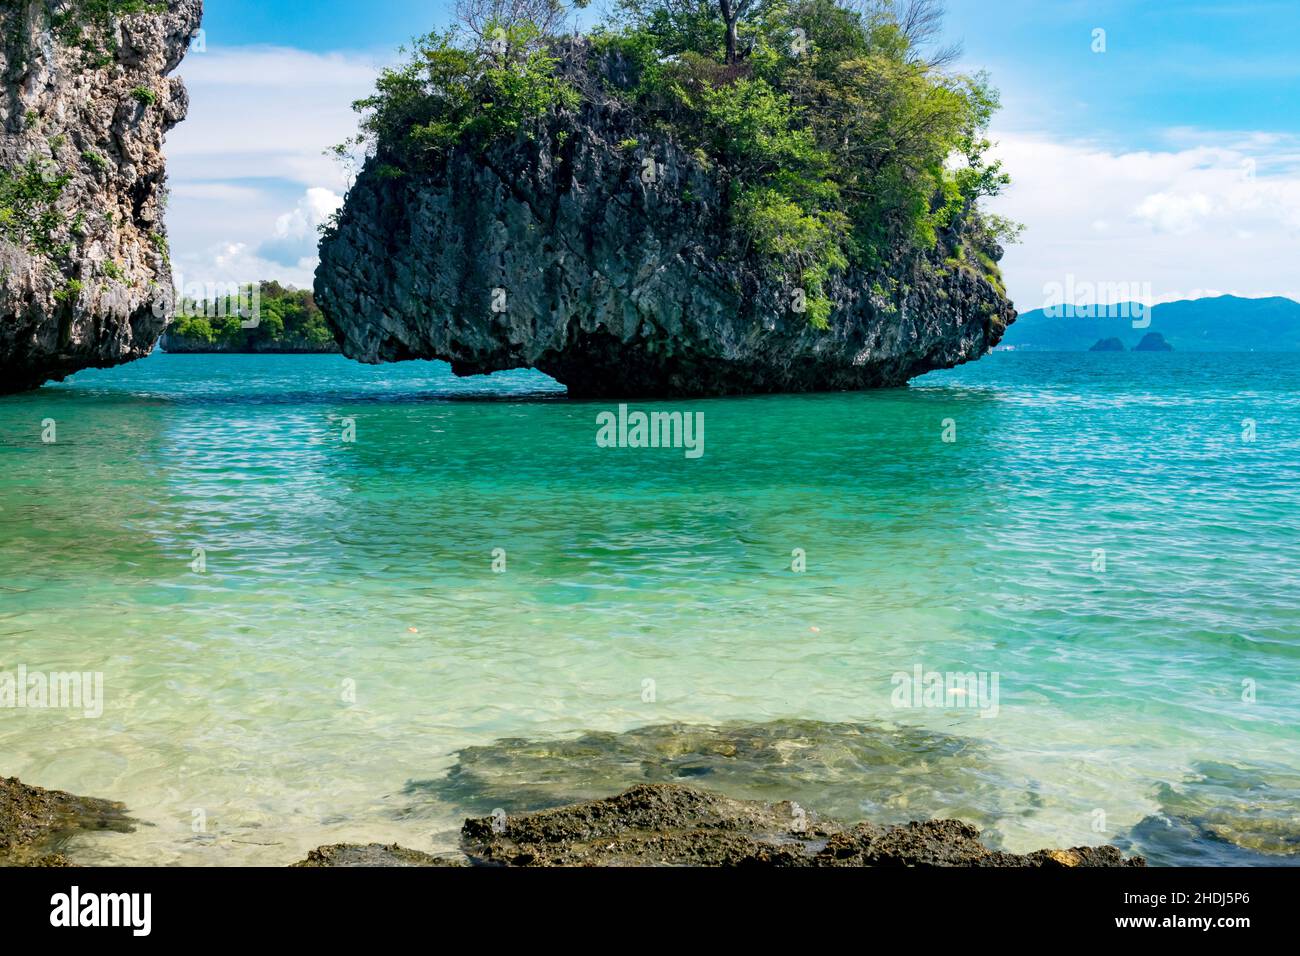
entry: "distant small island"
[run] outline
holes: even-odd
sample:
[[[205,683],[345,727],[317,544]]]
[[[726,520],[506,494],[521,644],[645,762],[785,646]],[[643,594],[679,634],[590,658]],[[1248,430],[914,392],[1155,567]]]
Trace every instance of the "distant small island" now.
[[[1109,337],[1097,341],[1089,350],[1092,352],[1124,352],[1126,349],[1122,341],[1116,337]]]
[[[256,298],[251,292],[217,302],[182,301],[175,321],[162,336],[161,346],[168,353],[337,353],[339,349],[310,290],[302,290],[273,281],[263,281],[258,285]],[[257,303],[250,316],[249,302]]]
[[[1134,347],[1133,351],[1166,352],[1173,352],[1173,347],[1165,339],[1161,333],[1155,332],[1151,332],[1146,334],[1140,342]]]

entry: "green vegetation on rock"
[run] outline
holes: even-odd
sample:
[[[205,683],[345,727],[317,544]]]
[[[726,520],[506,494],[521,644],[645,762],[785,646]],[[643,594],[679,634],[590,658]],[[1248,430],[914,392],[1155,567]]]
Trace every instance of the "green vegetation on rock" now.
[[[117,38],[110,29],[117,18],[145,13],[162,13],[167,11],[166,3],[153,0],[73,0],[64,5],[63,9],[53,17],[52,24],[60,40],[67,45],[80,47],[101,66],[106,64],[117,51]]]
[[[51,163],[44,164],[32,160],[13,169],[0,169],[0,237],[22,248],[53,258],[59,256],[63,250],[57,241],[56,234],[65,220],[56,206],[70,178]]]
[[[403,67],[382,72],[375,94],[354,104],[366,114],[361,124],[361,140],[382,143],[399,165],[420,168],[440,152],[464,143],[485,146],[501,137],[517,135],[525,123],[560,109],[576,110],[580,101],[577,90],[554,75],[558,59],[549,53],[537,26],[528,21],[501,27],[500,54],[489,45],[471,48],[459,44],[456,32],[432,33],[417,42],[415,58]]]
[[[617,62],[617,69],[572,70],[563,58],[576,48],[537,24],[534,12],[504,21],[499,4],[483,0],[469,30],[429,35],[418,42],[407,65],[382,73],[375,94],[355,104],[363,114],[359,143],[374,150],[374,167],[390,176],[431,171],[451,149],[482,151],[511,138],[549,136],[558,143],[581,124],[581,108],[604,96],[630,108],[649,135],[610,144],[630,153],[664,140],[683,146],[701,167],[716,172],[723,187],[723,216],[735,238],[736,258],[751,257],[769,274],[803,290],[809,322],[824,329],[833,308],[826,289],[830,275],[853,268],[877,272],[937,247],[943,234],[961,251],[960,266],[1002,288],[992,246],[1015,238],[1015,224],[979,213],[978,200],[998,193],[1008,182],[984,135],[999,101],[986,76],[950,72],[951,51],[926,52],[938,31],[941,11],[934,0],[871,3],[854,9],[834,0],[618,0],[617,10],[583,48],[589,66]],[[603,89],[592,91],[585,81],[604,76]]]

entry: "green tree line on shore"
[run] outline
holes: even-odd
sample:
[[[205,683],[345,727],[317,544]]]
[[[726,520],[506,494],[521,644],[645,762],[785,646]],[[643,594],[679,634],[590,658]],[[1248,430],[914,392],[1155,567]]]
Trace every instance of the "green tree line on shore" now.
[[[228,295],[217,301],[202,301],[184,298],[178,305],[177,318],[167,332],[190,346],[203,346],[324,349],[334,344],[334,338],[310,290],[302,290],[273,281],[261,281],[255,289],[250,286],[242,287],[237,295]]]

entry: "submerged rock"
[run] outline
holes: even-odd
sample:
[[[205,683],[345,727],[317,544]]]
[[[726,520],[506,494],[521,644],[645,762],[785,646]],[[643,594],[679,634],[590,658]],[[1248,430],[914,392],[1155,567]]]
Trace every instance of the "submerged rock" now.
[[[992,850],[982,845],[978,828],[948,819],[885,827],[863,822],[847,828],[790,802],[770,803],[737,800],[711,792],[670,784],[639,785],[613,797],[512,817],[502,814],[467,820],[461,832],[463,852],[473,864],[536,867],[589,866],[740,866],[745,865],[819,867],[872,866],[972,866],[1011,867],[1142,866],[1141,858],[1124,858],[1116,847],[1083,847],[1018,855]],[[344,855],[336,847],[314,852],[305,865],[344,865],[325,861],[363,853],[367,848],[348,848]]]
[[[315,293],[347,356],[370,364],[418,358],[447,360],[459,376],[530,366],[551,375],[578,397],[707,395],[856,389],[901,385],[916,375],[974,360],[993,348],[1016,315],[995,271],[1003,250],[972,235],[968,222],[955,221],[930,254],[903,253],[877,273],[850,269],[827,280],[831,327],[820,331],[791,306],[792,289],[728,244],[724,177],[673,140],[650,128],[604,86],[626,82],[621,61],[592,56],[580,40],[558,51],[561,74],[584,92],[581,106],[547,127],[480,149],[459,146],[428,170],[405,170],[398,176],[381,157],[369,160],[350,191],[336,227],[323,238]],[[642,174],[648,162],[657,172],[650,182]]]
[[[1161,813],[1145,818],[1132,831],[1131,840],[1156,862],[1166,865],[1202,865],[1235,866],[1251,865],[1300,866],[1300,774],[1286,768],[1207,762],[1197,764],[1180,784],[1160,783],[1157,792]]]
[[[0,779],[0,866],[66,866],[70,863],[60,851],[68,837],[79,831],[107,829],[126,832],[133,828],[122,804],[24,785],[16,778]]]
[[[702,725],[675,723],[643,726],[623,733],[589,732],[576,738],[549,740],[506,739],[463,749],[445,778],[410,783],[406,791],[413,796],[430,796],[462,812],[485,815],[500,807],[511,814],[595,799],[643,783],[675,783],[708,787],[735,798],[767,801],[791,799],[845,821],[868,819],[883,823],[903,823],[921,816],[956,816],[992,828],[997,818],[1032,811],[1036,805],[1035,782],[1003,773],[991,746],[971,739],[912,728],[891,728],[864,723],[777,719],[769,722]]]
[[[36,0],[0,5],[0,394],[30,389],[88,367],[108,367],[147,355],[159,338],[174,307],[165,218],[163,135],[185,117],[189,103],[181,80],[168,76],[179,64],[201,19],[202,0],[169,0],[157,10],[119,17],[107,12],[109,5],[81,0]]]

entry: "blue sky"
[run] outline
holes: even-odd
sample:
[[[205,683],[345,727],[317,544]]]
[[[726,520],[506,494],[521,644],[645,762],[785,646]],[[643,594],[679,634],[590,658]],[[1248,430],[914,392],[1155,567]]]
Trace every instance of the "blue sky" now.
[[[394,48],[416,35],[449,23],[451,4],[429,0],[371,0],[365,3],[347,0],[206,0],[204,26],[212,40],[231,45],[266,43],[322,51],[371,48],[386,50]]]
[[[1043,124],[1063,134],[1110,140],[1129,148],[1161,145],[1159,131],[1170,127],[1300,132],[1300,46],[1300,2],[1289,0],[1201,2],[1194,0],[1141,0],[1137,2],[1076,2],[1067,0],[952,0],[949,5],[948,33],[963,42],[968,65],[986,66],[1026,115],[1003,118]],[[1106,53],[1092,52],[1093,30],[1105,29]]]
[[[1139,283],[1156,300],[1225,292],[1300,295],[1300,29],[1300,0],[1201,2],[1194,0],[948,0],[947,38],[963,44],[962,69],[988,69],[1004,98],[993,132],[1016,185],[994,205],[1027,225],[1025,238],[1004,260],[1009,288],[1021,309],[1040,307],[1049,287]],[[427,0],[206,0],[205,51],[191,53],[179,72],[191,90],[191,118],[168,137],[174,196],[169,217],[177,263],[185,282],[245,280],[265,274],[308,285],[316,224],[346,193],[347,174],[321,154],[356,125],[348,103],[367,92],[379,67],[394,60],[406,40],[450,21],[450,3]],[[1097,30],[1104,30],[1105,52],[1097,52]]]

